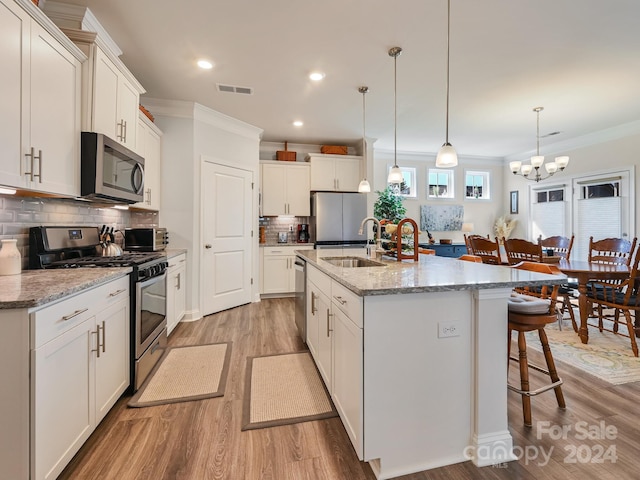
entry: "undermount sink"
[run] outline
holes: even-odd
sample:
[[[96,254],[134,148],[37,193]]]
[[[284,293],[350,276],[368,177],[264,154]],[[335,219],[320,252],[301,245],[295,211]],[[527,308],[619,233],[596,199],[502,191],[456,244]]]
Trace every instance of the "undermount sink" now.
[[[380,267],[387,266],[383,263],[379,262],[365,258],[361,257],[351,256],[339,256],[337,257],[325,257],[319,259],[329,263],[336,266],[343,267],[351,268],[358,267]]]

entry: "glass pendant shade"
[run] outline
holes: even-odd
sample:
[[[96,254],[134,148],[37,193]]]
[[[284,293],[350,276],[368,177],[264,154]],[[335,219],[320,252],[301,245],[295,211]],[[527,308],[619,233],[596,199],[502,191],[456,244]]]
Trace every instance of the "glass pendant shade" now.
[[[394,165],[390,170],[388,176],[387,183],[397,184],[402,183],[403,179],[403,177],[401,169],[398,165]]]
[[[358,192],[361,193],[369,193],[371,190],[369,182],[365,179],[363,179],[359,184],[358,188]]]
[[[521,161],[513,161],[509,163],[511,171],[515,174],[518,173],[521,167],[522,163]]]
[[[554,162],[549,162],[544,165],[545,167],[546,172],[550,174],[553,174],[557,172],[558,168],[557,164]]]
[[[533,166],[529,164],[524,164],[526,165],[522,165],[521,170],[522,175],[526,176],[530,174],[533,169]]]
[[[449,143],[445,143],[438,152],[436,159],[436,167],[444,168],[456,166],[458,163],[457,154],[453,146]]]
[[[544,161],[544,156],[537,155],[531,157],[531,164],[534,168],[538,168],[543,165]]]
[[[555,162],[559,169],[562,170],[568,165],[569,161],[569,157],[567,156],[560,156],[555,158]]]

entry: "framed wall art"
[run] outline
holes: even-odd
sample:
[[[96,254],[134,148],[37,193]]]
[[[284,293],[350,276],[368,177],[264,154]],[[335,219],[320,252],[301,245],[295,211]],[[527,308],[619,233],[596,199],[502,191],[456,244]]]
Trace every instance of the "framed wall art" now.
[[[519,192],[517,191],[511,191],[510,194],[510,214],[518,214],[518,196]]]

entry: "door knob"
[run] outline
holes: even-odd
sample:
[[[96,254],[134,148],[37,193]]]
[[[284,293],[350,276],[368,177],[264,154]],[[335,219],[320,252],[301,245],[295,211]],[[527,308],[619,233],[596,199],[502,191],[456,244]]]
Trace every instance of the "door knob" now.
[[[210,244],[205,244],[205,248],[207,249],[211,249],[212,247],[212,245]]]

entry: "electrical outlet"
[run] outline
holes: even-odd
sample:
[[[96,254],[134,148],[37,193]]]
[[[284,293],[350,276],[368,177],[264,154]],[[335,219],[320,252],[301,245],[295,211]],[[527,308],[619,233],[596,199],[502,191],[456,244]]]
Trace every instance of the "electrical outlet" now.
[[[455,337],[460,336],[460,332],[461,328],[459,322],[438,322],[438,337],[440,338]]]
[[[293,232],[294,230],[294,229],[293,225],[290,225],[289,228],[289,232]]]

